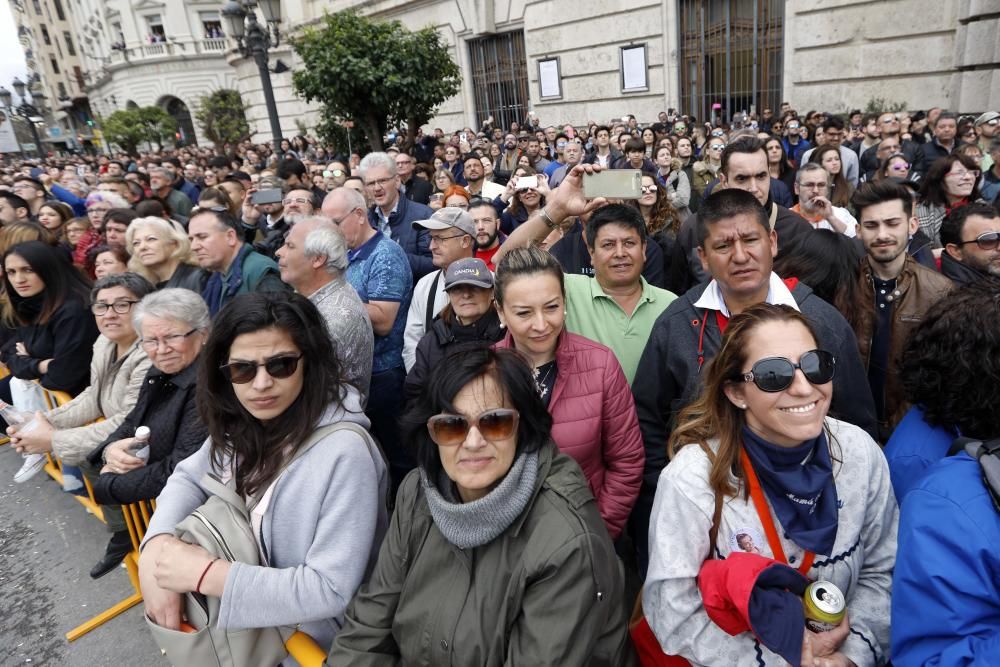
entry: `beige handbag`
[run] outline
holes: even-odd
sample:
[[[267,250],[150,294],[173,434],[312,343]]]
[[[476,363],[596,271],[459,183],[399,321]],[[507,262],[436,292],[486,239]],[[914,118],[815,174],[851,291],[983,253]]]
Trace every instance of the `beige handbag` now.
[[[146,620],[155,641],[173,665],[188,667],[276,667],[287,657],[285,642],[297,629],[289,626],[247,629],[235,631],[217,627],[221,598],[190,592],[183,596],[184,615],[194,632],[174,631],[155,624],[147,615]],[[224,484],[210,472],[201,479],[201,485],[210,495],[206,502],[175,526],[175,535],[183,541],[203,547],[213,556],[227,561],[264,566],[251,526],[250,509],[234,488],[235,481]],[[275,483],[289,466],[320,440],[338,430],[352,430],[364,438],[373,457],[380,451],[372,437],[366,430],[354,423],[339,422],[318,428],[275,477]]]

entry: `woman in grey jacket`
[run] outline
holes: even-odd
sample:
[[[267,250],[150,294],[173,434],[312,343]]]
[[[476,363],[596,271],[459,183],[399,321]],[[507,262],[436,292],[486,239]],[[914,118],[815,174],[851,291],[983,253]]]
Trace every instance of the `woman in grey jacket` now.
[[[361,435],[346,429],[330,433],[281,471],[317,428],[345,420],[368,429],[357,391],[345,384],[324,321],[315,306],[301,294],[253,293],[236,297],[217,315],[203,353],[198,385],[198,406],[210,436],[200,450],[179,464],[160,495],[142,546],[138,574],[148,617],[162,627],[178,630],[181,619],[181,594],[194,591],[221,599],[219,626],[228,630],[299,625],[323,647],[328,647],[342,624],[345,608],[373,563],[387,523],[385,496],[388,475],[381,457]],[[257,500],[250,518],[264,566],[213,559],[202,547],[182,542],[173,536],[174,527],[209,497],[200,482],[207,472],[234,482],[237,494]]]
[[[408,417],[408,441],[415,445],[420,466],[403,481],[389,531],[371,578],[353,600],[329,658],[330,665],[567,665],[621,665],[629,659],[622,573],[612,544],[584,475],[572,458],[560,453],[550,438],[551,418],[540,398],[530,368],[514,351],[477,349],[455,354],[437,367]]]

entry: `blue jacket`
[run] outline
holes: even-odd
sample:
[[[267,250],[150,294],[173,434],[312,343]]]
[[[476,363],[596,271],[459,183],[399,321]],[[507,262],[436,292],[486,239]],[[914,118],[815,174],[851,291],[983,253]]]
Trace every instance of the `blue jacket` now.
[[[941,427],[932,426],[925,421],[923,410],[914,405],[896,427],[885,447],[884,452],[888,462],[891,480],[897,500],[900,504],[911,489],[915,487],[929,468],[947,456],[950,447],[957,435]]]
[[[50,191],[55,198],[70,206],[76,216],[82,217],[86,216],[86,200],[77,196],[68,190],[57,184],[53,183],[50,187]]]
[[[794,146],[791,145],[787,137],[782,139],[782,144],[787,156],[797,167],[800,166],[801,156],[813,146],[809,141],[802,139]]]
[[[965,452],[938,463],[912,489],[902,504],[892,596],[892,663],[897,667],[985,667],[998,665],[1000,658],[1000,517],[982,480],[979,464]]]
[[[413,283],[437,268],[433,266],[429,243],[429,233],[426,229],[416,230],[412,228],[412,222],[430,219],[433,213],[429,207],[410,200],[400,193],[396,210],[389,217],[389,237],[402,247],[408,258],[413,274]],[[381,230],[380,220],[374,206],[368,211],[368,219],[373,228]]]

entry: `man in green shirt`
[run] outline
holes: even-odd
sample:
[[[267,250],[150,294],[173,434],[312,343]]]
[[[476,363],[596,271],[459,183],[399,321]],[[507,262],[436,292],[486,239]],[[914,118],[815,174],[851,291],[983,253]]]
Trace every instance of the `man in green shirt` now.
[[[630,384],[655,321],[676,296],[671,292],[649,285],[642,276],[645,259],[646,229],[639,210],[620,204],[604,205],[601,199],[585,204],[586,210],[593,210],[592,204],[599,205],[586,223],[584,235],[594,270],[594,278],[582,275],[565,275],[566,305],[566,326],[568,330],[606,345],[614,352]],[[587,165],[575,167],[549,196],[546,205],[515,230],[498,252],[497,265],[505,248],[522,247],[544,239],[553,228],[584,207],[582,180],[585,171],[599,171],[600,167]]]

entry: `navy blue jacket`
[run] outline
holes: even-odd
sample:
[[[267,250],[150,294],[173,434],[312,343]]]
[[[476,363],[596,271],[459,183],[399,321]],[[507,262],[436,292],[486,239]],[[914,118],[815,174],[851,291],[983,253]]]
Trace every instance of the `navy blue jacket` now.
[[[413,221],[428,220],[434,212],[428,206],[409,200],[400,192],[396,210],[389,216],[390,238],[403,248],[412,269],[414,283],[425,275],[436,269],[433,264],[429,244],[429,232],[423,229],[415,230],[412,226]],[[380,229],[380,220],[374,205],[368,212],[369,223],[376,229]]]

